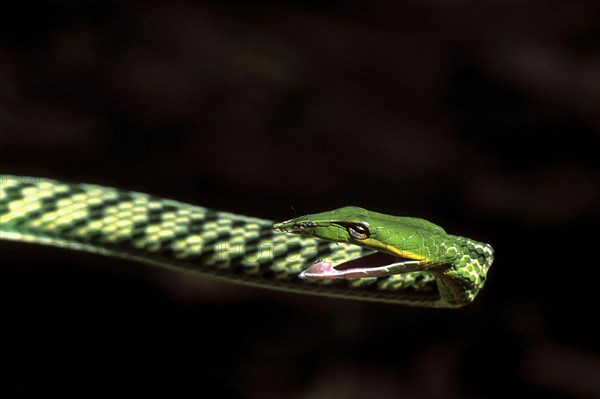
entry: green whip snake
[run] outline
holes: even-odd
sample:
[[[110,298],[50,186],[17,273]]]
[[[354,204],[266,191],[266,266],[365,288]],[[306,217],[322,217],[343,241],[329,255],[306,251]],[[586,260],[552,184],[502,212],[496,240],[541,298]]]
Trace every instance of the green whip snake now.
[[[145,194],[90,184],[61,182],[42,178],[0,175],[0,238],[98,253],[195,273],[205,277],[269,288],[328,296],[429,307],[459,307],[472,302],[484,284],[487,272],[493,261],[492,246],[468,238],[447,234],[441,227],[420,218],[390,216],[356,207],[346,207],[327,212],[303,216],[277,224],[267,220],[218,211]]]

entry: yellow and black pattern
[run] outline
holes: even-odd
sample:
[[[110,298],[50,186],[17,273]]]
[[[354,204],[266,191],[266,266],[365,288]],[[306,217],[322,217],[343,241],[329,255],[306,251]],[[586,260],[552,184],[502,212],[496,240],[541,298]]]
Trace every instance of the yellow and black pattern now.
[[[222,212],[149,195],[90,184],[66,183],[42,178],[0,175],[0,238],[49,245],[125,258],[165,267],[194,272],[206,277],[284,290],[331,296],[417,305],[426,305],[439,300],[434,278],[420,273],[363,279],[304,281],[297,277],[301,271],[322,260],[337,264],[355,259],[373,252],[354,245],[328,242],[304,236],[292,235],[273,231],[271,221]]]

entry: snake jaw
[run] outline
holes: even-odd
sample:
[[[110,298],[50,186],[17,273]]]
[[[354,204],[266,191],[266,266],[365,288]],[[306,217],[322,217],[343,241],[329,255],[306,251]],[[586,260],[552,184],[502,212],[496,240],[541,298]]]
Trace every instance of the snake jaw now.
[[[336,278],[336,276],[339,272],[333,267],[331,263],[322,261],[315,264],[304,270],[300,273],[298,277],[302,279],[315,279],[332,278]]]
[[[339,279],[369,277],[373,277],[379,275],[385,275],[385,273],[374,274],[372,268],[356,268],[344,270],[339,270],[334,268],[331,263],[325,262],[319,262],[302,271],[298,276],[302,279],[308,280],[333,279]]]
[[[334,266],[329,262],[322,261],[314,264],[300,273],[299,277],[306,280],[331,279],[363,278],[368,277],[386,276],[394,273],[389,270],[387,266],[397,265],[401,259],[397,257],[381,252],[375,252],[375,253]]]

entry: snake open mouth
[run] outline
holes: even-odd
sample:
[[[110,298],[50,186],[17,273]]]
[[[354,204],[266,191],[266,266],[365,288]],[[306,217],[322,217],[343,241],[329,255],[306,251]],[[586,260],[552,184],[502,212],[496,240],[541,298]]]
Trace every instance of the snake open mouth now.
[[[388,266],[397,265],[404,262],[412,263],[416,261],[406,258],[404,258],[381,252],[375,252],[375,253],[346,262],[333,266],[331,263],[322,261],[315,264],[300,273],[299,277],[303,279],[325,279],[348,278],[373,277],[387,275],[391,274]]]

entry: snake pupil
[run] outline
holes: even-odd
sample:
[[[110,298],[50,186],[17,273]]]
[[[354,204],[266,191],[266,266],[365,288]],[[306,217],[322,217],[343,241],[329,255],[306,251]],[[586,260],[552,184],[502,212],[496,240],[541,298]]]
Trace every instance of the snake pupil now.
[[[348,230],[349,235],[353,238],[359,240],[363,240],[369,237],[370,233],[367,227],[361,224],[355,224],[348,226],[347,230]]]

